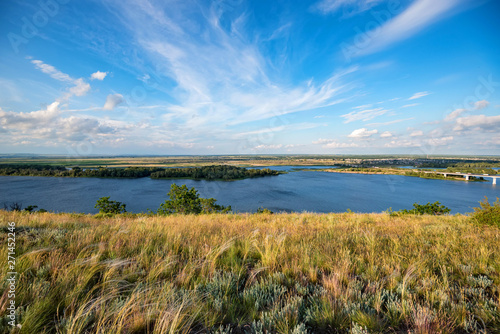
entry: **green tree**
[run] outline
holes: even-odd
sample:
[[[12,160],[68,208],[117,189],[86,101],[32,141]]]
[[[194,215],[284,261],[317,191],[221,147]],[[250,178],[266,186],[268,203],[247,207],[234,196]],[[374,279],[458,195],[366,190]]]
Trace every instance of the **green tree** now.
[[[39,207],[36,205],[31,205],[27,206],[24,210],[24,211],[31,212],[36,211],[35,209]]]
[[[117,214],[126,212],[126,204],[116,201],[110,201],[109,196],[107,197],[101,197],[97,202],[94,208],[98,208],[100,213],[111,214]]]
[[[392,215],[410,214],[421,215],[427,214],[432,215],[440,215],[449,213],[451,210],[443,205],[441,205],[439,201],[432,203],[428,203],[424,205],[421,205],[417,203],[413,204],[414,209],[408,210],[406,209],[395,212],[392,212],[392,208],[387,211]]]
[[[479,224],[492,225],[500,227],[500,200],[498,197],[493,204],[490,204],[487,197],[482,201],[480,203],[480,208],[474,208],[474,212],[471,216],[473,221]]]
[[[190,189],[185,185],[179,186],[174,183],[171,185],[171,189],[168,195],[170,199],[161,204],[157,212],[159,215],[167,215],[176,213],[185,214],[216,213],[225,213],[231,210],[230,206],[226,207],[216,204],[216,200],[213,198],[200,198],[198,192],[194,187]]]
[[[231,206],[226,207],[215,203],[217,201],[213,198],[207,198],[209,199],[203,198],[199,198],[202,210],[201,213],[205,214],[212,213],[227,213],[231,211]]]

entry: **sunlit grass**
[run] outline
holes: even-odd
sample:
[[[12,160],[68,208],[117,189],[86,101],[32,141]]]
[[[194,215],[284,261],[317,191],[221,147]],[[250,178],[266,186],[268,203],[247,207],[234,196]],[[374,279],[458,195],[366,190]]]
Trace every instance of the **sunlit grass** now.
[[[110,218],[96,218],[90,215],[60,214],[32,214],[0,211],[0,226],[6,232],[7,222],[16,221],[17,282],[16,299],[20,328],[12,329],[7,323],[6,312],[7,233],[2,233],[2,250],[0,280],[3,293],[0,302],[0,332],[25,333],[422,333],[500,333],[500,230],[496,227],[474,225],[467,216],[407,216],[391,217],[385,214],[255,214],[152,217],[123,215]]]

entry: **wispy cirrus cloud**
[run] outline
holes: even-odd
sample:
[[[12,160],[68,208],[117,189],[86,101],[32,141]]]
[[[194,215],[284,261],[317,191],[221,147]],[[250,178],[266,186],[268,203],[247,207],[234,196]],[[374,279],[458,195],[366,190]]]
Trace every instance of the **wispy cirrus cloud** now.
[[[381,26],[367,33],[371,37],[370,42],[366,47],[362,48],[358,51],[357,55],[365,55],[375,53],[396,43],[402,41],[411,37],[432,24],[445,18],[457,7],[467,2],[466,0],[415,0],[406,10],[392,19],[386,22]]]
[[[399,119],[391,121],[378,123],[372,123],[367,124],[365,125],[375,127],[378,126],[384,126],[398,123],[406,121],[416,119],[413,117],[411,118]]]
[[[245,13],[233,19],[228,30],[221,22],[221,11],[212,7],[199,6],[190,9],[190,15],[197,17],[197,34],[192,33],[193,28],[183,11],[172,12],[157,4],[150,2],[120,1],[110,1],[111,9],[135,37],[136,42],[153,63],[161,64],[161,70],[156,74],[174,81],[176,85],[175,91],[176,101],[166,109],[170,113],[169,122],[175,122],[178,129],[184,132],[194,129],[199,133],[211,133],[216,126],[220,129],[303,111],[335,105],[349,98],[344,95],[356,86],[348,80],[349,75],[357,71],[357,67],[341,69],[321,81],[310,80],[299,83],[283,82],[280,74],[262,53],[253,35],[245,30]],[[143,25],[145,21],[149,22],[148,26]]]
[[[420,105],[420,103],[415,103],[411,104],[404,105],[400,108],[408,108]]]
[[[314,5],[314,9],[318,10],[324,14],[328,14],[335,13],[341,10],[345,16],[351,16],[368,10],[379,4],[383,0],[323,0]]]
[[[410,97],[409,96],[408,100],[413,100],[421,98],[431,94],[430,92],[424,91],[422,92],[418,92],[414,94]],[[413,105],[408,105],[411,106]]]
[[[358,110],[340,116],[345,119],[344,123],[348,123],[356,121],[367,121],[375,118],[385,114],[389,111],[381,107],[379,108],[369,109],[357,111]]]
[[[42,60],[31,60],[35,67],[44,73],[47,74],[54,79],[59,81],[73,84],[74,86],[69,88],[67,93],[60,99],[66,100],[73,96],[84,96],[89,92],[91,88],[89,84],[82,78],[74,79],[67,74],[60,71],[53,66],[45,63]]]

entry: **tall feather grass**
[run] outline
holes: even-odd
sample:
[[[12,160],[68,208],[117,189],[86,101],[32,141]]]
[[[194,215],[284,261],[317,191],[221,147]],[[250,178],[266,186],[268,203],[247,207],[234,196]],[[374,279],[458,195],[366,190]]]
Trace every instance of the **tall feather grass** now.
[[[390,216],[386,214],[244,214],[182,215],[165,217],[132,215],[120,215],[110,218],[97,218],[91,215],[11,212],[0,211],[0,228],[6,231],[8,221],[16,222],[17,320],[21,327],[11,327],[6,316],[7,299],[7,233],[1,233],[2,256],[0,260],[0,333],[9,333],[311,333],[500,333],[500,230],[494,226],[478,226],[465,216]]]

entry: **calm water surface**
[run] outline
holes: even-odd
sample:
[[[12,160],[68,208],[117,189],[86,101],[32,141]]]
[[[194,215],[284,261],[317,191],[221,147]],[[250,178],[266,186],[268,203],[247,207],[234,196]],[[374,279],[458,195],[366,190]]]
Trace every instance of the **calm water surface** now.
[[[486,195],[492,200],[500,196],[500,185],[495,186],[488,182],[466,182],[424,179],[402,176],[349,174],[314,171],[300,171],[276,176],[235,181],[153,180],[148,178],[134,179],[64,178],[40,177],[0,176],[0,206],[4,203],[21,202],[23,206],[34,205],[51,211],[96,213],[94,206],[98,198],[111,195],[111,199],[126,203],[128,212],[144,212],[148,209],[156,210],[165,199],[172,183],[185,184],[189,187],[195,187],[203,197],[215,197],[221,205],[232,205],[233,211],[244,212],[255,212],[260,206],[275,211],[343,212],[350,209],[356,212],[381,212],[391,207],[395,210],[412,207],[413,202],[425,203],[439,201],[451,209],[453,214],[471,212]],[[293,170],[290,166],[270,167],[279,170]]]

